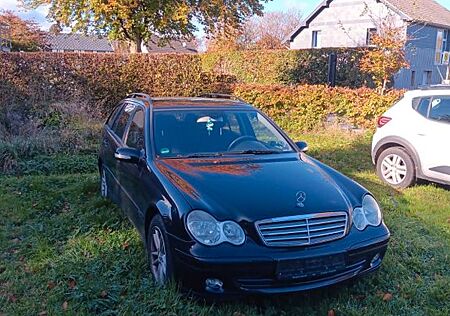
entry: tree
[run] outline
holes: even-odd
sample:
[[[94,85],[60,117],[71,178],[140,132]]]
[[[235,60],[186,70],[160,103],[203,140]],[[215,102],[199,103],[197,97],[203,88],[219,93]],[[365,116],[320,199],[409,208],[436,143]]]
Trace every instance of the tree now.
[[[260,17],[253,17],[244,24],[241,37],[242,44],[248,49],[256,48],[257,49],[279,49],[286,48],[284,41],[287,36],[300,24],[302,15],[300,11],[291,11],[287,12],[279,11],[277,12],[269,12]]]
[[[12,51],[37,51],[42,50],[45,46],[45,37],[44,33],[40,30],[38,25],[36,22],[29,20],[24,20],[22,19],[11,11],[6,11],[0,14],[0,24],[4,24],[8,26],[9,34],[10,39],[12,44]]]
[[[218,24],[222,24],[236,27],[243,23],[247,17],[257,14],[262,14],[262,0],[212,0],[208,1],[200,0],[67,0],[23,0],[26,6],[33,8],[46,4],[50,5],[49,17],[64,26],[71,27],[73,31],[80,31],[102,35],[109,35],[110,39],[126,40],[134,43],[135,52],[140,52],[142,42],[146,42],[156,35],[162,42],[172,39],[192,37],[197,28],[197,23],[203,27],[206,32],[213,32]]]

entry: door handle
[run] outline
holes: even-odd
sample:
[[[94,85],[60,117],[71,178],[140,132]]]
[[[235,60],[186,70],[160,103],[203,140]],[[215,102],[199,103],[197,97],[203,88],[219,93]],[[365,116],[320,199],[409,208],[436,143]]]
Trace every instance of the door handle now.
[[[416,135],[421,136],[426,136],[426,134],[424,133],[419,133]]]
[[[107,147],[109,143],[108,142],[107,140],[103,140],[102,142],[103,146]]]

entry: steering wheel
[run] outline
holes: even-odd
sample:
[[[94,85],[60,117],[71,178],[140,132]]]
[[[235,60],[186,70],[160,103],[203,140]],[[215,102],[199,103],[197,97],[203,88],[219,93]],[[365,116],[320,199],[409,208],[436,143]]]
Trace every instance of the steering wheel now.
[[[228,151],[229,151],[234,147],[243,142],[248,141],[257,141],[257,139],[255,137],[251,136],[241,136],[232,141],[228,147]]]

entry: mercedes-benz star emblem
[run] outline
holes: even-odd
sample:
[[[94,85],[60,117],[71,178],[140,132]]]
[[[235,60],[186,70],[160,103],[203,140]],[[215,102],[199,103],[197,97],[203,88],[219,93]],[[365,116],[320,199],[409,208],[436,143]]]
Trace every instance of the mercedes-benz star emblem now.
[[[300,191],[296,193],[297,204],[295,205],[298,207],[304,207],[304,203],[306,199],[306,193],[302,191]]]

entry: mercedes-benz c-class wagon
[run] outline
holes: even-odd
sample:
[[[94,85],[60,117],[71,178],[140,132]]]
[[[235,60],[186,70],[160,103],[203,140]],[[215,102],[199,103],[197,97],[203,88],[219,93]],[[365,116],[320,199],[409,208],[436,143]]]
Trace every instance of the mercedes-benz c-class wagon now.
[[[328,166],[305,154],[308,146],[303,142],[294,143],[280,128],[265,115],[247,103],[231,96],[211,95],[195,98],[152,98],[145,94],[135,93],[120,102],[110,115],[105,125],[98,161],[101,179],[101,194],[110,199],[122,209],[140,233],[147,252],[150,269],[156,283],[162,285],[172,280],[180,281],[182,287],[199,294],[216,296],[242,294],[265,294],[294,292],[323,287],[366,274],[379,268],[386,251],[390,234],[383,221],[380,208],[373,195],[360,185]]]

